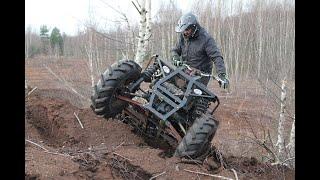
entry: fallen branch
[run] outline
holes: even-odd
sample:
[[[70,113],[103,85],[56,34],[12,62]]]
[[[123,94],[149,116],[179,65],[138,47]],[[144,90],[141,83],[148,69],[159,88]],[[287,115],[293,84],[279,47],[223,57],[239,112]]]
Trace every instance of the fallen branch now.
[[[199,160],[190,159],[186,159],[182,158],[181,161],[181,163],[194,164],[200,165],[200,167],[202,162]]]
[[[292,158],[289,158],[283,161],[284,162],[278,162],[272,163],[270,164],[274,166],[275,165],[286,165],[287,167],[287,164],[285,162],[295,159],[295,157],[290,157]]]
[[[261,142],[261,140],[252,138],[253,137],[247,136],[245,137],[247,137],[260,146],[266,150],[272,157],[272,161],[275,162],[278,160],[278,156],[265,144],[265,141]]]
[[[37,87],[35,87],[29,92],[28,93],[26,97],[28,97],[31,93],[37,89]]]
[[[78,121],[82,129],[84,128],[79,118],[78,117],[74,111],[74,115]]]
[[[227,166],[223,159],[223,157],[221,152],[216,146],[214,151],[216,152],[216,156],[220,163],[222,168],[225,168]]]
[[[60,155],[68,157],[72,157],[71,156],[67,154],[63,154],[55,152],[51,152],[47,149],[40,145],[30,140],[25,139],[27,140],[26,141],[38,147],[39,147],[44,150],[45,154],[46,153],[57,155]]]
[[[204,167],[202,166],[203,164],[204,163],[198,160],[196,160],[192,158],[188,155],[187,155],[189,159],[182,158],[181,161],[183,163],[191,163],[195,164],[200,168],[203,170],[204,170]]]
[[[117,146],[114,148],[113,147],[113,151],[114,151],[122,145],[125,143],[123,142],[121,143]]]
[[[232,180],[234,179],[222,176],[214,175],[201,172],[198,172],[186,169],[182,169],[185,171],[197,174],[206,175],[207,176],[219,178],[228,180]]]
[[[38,147],[39,147],[44,150],[47,151],[49,150],[40,145],[32,141],[26,139],[26,141],[32,144],[37,146]]]
[[[56,153],[58,152],[43,151],[46,153],[55,155],[59,155],[67,157],[74,157],[68,154]]]
[[[113,154],[123,158],[129,161],[133,161],[132,160],[125,157],[117,153],[113,152]]]
[[[155,179],[157,177],[162,175],[166,173],[166,171],[163,172],[150,178],[149,180]]]
[[[283,161],[281,164],[286,163],[284,162],[289,161],[295,159],[295,157],[290,157],[292,158],[289,158]]]
[[[238,180],[237,172],[236,172],[232,167],[231,172],[232,170],[235,176],[236,180]]]

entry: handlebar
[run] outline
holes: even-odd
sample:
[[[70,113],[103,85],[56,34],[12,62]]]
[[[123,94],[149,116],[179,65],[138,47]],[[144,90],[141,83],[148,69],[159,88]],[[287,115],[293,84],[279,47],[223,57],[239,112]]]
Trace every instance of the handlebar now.
[[[204,73],[199,70],[200,74],[198,75],[206,77],[212,77],[219,82],[219,81],[222,82],[223,82],[223,80],[216,76],[209,74]],[[193,69],[188,65],[186,64],[182,64],[183,67],[184,65],[187,69],[193,71],[191,70],[195,70]]]

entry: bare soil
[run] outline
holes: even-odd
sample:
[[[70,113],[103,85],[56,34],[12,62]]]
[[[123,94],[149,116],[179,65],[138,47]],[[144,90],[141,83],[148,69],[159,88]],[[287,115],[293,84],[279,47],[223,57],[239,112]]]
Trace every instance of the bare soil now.
[[[252,90],[244,96],[233,96],[222,91],[214,91],[220,98],[221,104],[216,113],[220,126],[212,142],[214,146],[221,156],[220,161],[225,165],[215,170],[206,163],[201,164],[189,163],[172,156],[170,147],[162,146],[160,142],[144,138],[138,134],[128,125],[123,123],[118,119],[106,119],[96,116],[89,107],[84,104],[82,99],[63,86],[59,85],[58,80],[54,78],[39,65],[39,61],[31,61],[26,64],[26,76],[31,86],[39,88],[26,98],[25,121],[25,135],[26,139],[25,150],[25,179],[149,179],[160,174],[156,179],[213,179],[208,176],[184,171],[189,170],[222,176],[235,179],[235,176],[231,169],[235,170],[239,179],[295,179],[295,172],[283,166],[272,166],[267,162],[262,162],[258,155],[263,153],[261,148],[249,141],[245,136],[252,136],[252,131],[261,137],[264,128],[272,129],[271,123],[275,115],[269,114],[262,107],[269,102],[260,95],[258,91]],[[69,66],[61,65],[61,75],[70,69],[76,61],[65,61]],[[88,81],[75,81],[75,75],[73,80],[79,85],[91,83]],[[218,89],[216,84],[210,81],[209,88]],[[74,113],[78,116],[84,127],[82,129]],[[41,78],[36,74],[42,71]],[[85,68],[84,64],[78,67]],[[76,69],[83,72],[86,70]],[[37,143],[40,147],[32,143]]]

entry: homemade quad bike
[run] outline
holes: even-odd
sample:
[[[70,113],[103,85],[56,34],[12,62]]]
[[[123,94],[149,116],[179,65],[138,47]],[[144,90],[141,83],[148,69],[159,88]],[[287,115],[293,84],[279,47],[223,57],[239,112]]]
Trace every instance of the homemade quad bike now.
[[[101,76],[101,78],[95,86],[94,93],[91,98],[92,102],[91,107],[96,114],[108,118],[113,118],[117,115],[121,114],[125,116],[124,122],[128,123],[149,137],[153,138],[157,138],[161,137],[173,147],[175,148],[174,156],[199,159],[207,153],[217,129],[219,122],[214,118],[213,114],[219,105],[219,99],[213,92],[209,91],[205,85],[198,81],[202,76],[209,76],[185,64],[181,66],[177,67],[167,61],[160,59],[157,54],[151,57],[147,66],[143,72],[141,67],[133,61],[129,60],[122,60],[110,66]],[[149,84],[148,90],[144,90],[140,87],[143,82],[147,85]],[[211,103],[216,105],[211,109],[210,107]]]

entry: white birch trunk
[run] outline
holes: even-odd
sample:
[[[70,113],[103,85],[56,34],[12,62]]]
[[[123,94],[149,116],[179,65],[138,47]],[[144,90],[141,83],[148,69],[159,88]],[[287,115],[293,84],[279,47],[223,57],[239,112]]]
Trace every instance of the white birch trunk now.
[[[169,24],[169,31],[167,31],[168,33],[167,35],[168,39],[168,45],[166,47],[166,57],[169,58],[170,58],[170,51],[169,53],[171,46],[172,48],[172,41],[173,43],[172,36],[173,33],[169,33],[172,32],[171,30],[171,26]]]
[[[238,85],[238,81],[241,76],[241,72],[239,75],[239,67],[240,62],[239,62],[241,58],[240,57],[240,49],[242,37],[236,35],[237,41],[237,47],[235,48],[236,52],[235,54],[236,58],[235,56],[236,61],[235,70],[235,78],[236,86]],[[240,1],[239,6],[239,21],[237,29],[238,33],[236,34],[240,34],[241,30],[242,18],[242,4]],[[241,61],[243,61],[242,59]]]
[[[152,28],[151,21],[151,0],[146,0],[146,25],[145,40],[144,49],[145,47],[146,51],[149,45],[149,41],[151,37],[152,34],[151,33]]]
[[[92,45],[93,41],[92,37],[92,33],[90,29],[89,28],[87,32],[88,34],[88,45],[85,45],[85,50],[88,58],[89,64],[90,73],[91,83],[91,84],[92,89],[95,85],[94,79],[93,64],[93,49]]]
[[[166,47],[165,34],[164,29],[163,27],[161,32],[162,36],[162,39],[161,37],[162,43],[161,42],[162,45],[162,56],[166,59],[167,59],[166,54]]]
[[[290,156],[290,157],[294,157],[295,155],[295,119],[292,123],[292,127],[291,129],[289,143],[286,148],[289,150]]]
[[[140,14],[141,12],[140,16],[139,31],[138,42],[137,53],[136,51],[135,62],[137,62],[142,68],[142,63],[144,59],[146,52],[146,50],[144,46],[145,44],[146,25],[146,13],[145,4],[145,0],[142,0],[140,4],[141,5]]]
[[[257,2],[259,3],[258,8],[258,44],[259,42],[258,47],[258,78],[260,78],[261,69],[261,65],[262,51],[262,6],[261,1]]]
[[[101,65],[101,61],[100,56],[98,44],[99,44],[96,32],[95,34],[95,39],[94,37],[95,41],[95,54],[96,56],[95,61],[96,67],[95,67],[99,74],[101,74],[101,70],[100,69]]]
[[[278,159],[281,161],[283,161],[285,157],[285,146],[284,141],[285,127],[285,111],[286,105],[285,107],[286,93],[286,80],[285,78],[282,82],[281,91],[281,101],[280,114],[278,128],[278,137],[276,145],[277,149]]]
[[[126,59],[129,59],[130,49],[130,44],[129,46],[130,41],[129,34],[125,33],[125,39],[126,53]]]
[[[119,61],[120,60],[119,57],[119,47],[118,49],[119,45],[118,47],[119,43],[115,43],[115,46],[116,50],[115,48],[116,54],[116,60]],[[115,32],[116,36],[116,41],[118,41],[118,31]]]

